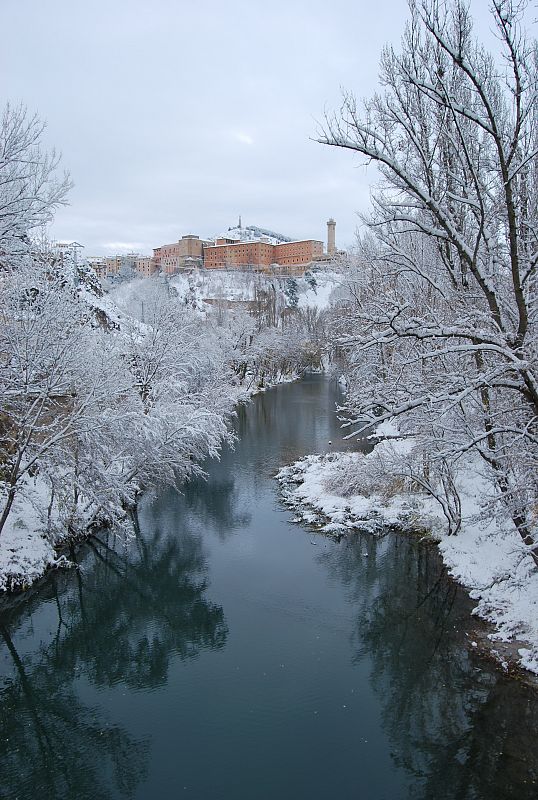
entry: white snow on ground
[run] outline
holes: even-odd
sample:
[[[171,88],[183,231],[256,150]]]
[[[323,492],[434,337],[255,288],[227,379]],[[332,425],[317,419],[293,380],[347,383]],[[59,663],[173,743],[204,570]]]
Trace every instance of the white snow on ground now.
[[[256,287],[263,279],[258,274],[227,270],[212,271],[208,270],[194,270],[189,273],[180,273],[168,279],[156,275],[151,278],[142,279],[138,278],[116,284],[104,297],[111,300],[114,305],[127,312],[137,314],[140,318],[143,306],[158,281],[166,281],[177,294],[179,301],[188,303],[194,309],[205,312],[209,309],[204,300],[253,301],[256,295]]]
[[[205,270],[201,269],[175,275],[169,279],[170,286],[177,291],[180,300],[188,300],[194,308],[204,309],[204,299],[235,301],[253,301],[256,297],[256,288],[262,288],[268,282],[277,281],[284,290],[289,279],[284,276],[276,278],[257,273],[242,272],[235,270]],[[327,308],[334,290],[341,282],[341,276],[332,272],[316,272],[311,276],[294,278],[297,287],[298,307],[304,309],[308,307],[322,309]],[[107,308],[107,297],[122,309],[136,308],[137,304],[141,304],[154,283],[159,277],[155,276],[148,279],[136,279],[115,285],[102,301]]]
[[[331,272],[316,272],[313,276],[315,283],[313,286],[307,277],[298,279],[298,308],[303,309],[309,307],[313,308],[324,309],[330,305],[331,297],[335,288],[343,281],[341,276]]]
[[[258,241],[263,240],[275,245],[284,242],[288,242],[292,241],[290,238],[274,232],[267,231],[256,226],[241,227],[238,226],[230,228],[224,232],[211,237],[215,240],[224,238],[231,239],[238,241]]]
[[[217,299],[243,301],[255,300],[256,285],[261,281],[258,274],[229,270],[195,270],[191,275],[175,275],[171,280],[171,285],[177,290],[180,297],[187,297],[189,293],[193,294],[200,300],[207,299]]]
[[[121,311],[113,300],[105,294],[103,297],[98,297],[84,288],[79,290],[79,298],[93,309],[96,309],[102,312],[112,326],[119,328],[128,321],[127,316]]]
[[[285,501],[297,511],[296,519],[319,525],[322,532],[342,532],[351,528],[358,528],[375,533],[390,525],[412,530],[417,529],[440,532],[444,523],[441,513],[437,512],[434,501],[428,499],[420,504],[415,496],[398,495],[388,499],[374,490],[364,494],[353,494],[346,497],[333,493],[327,488],[337,471],[346,471],[359,460],[368,459],[368,456],[347,452],[308,456],[281,470],[277,475]]]
[[[32,480],[30,484],[32,488],[31,497],[23,502],[16,501],[2,532],[0,540],[0,592],[16,588],[26,588],[39,578],[50,568],[68,566],[70,562],[63,556],[58,557],[52,544],[46,537],[42,514],[47,502],[45,487],[37,480]]]
[[[480,510],[479,498],[484,496],[485,487],[474,471],[461,474],[459,482],[463,517],[462,528],[457,536],[447,536],[445,520],[436,501],[426,495],[413,492],[376,492],[369,476],[371,465],[378,456],[378,448],[384,450],[385,457],[395,443],[399,449],[410,446],[408,442],[383,442],[367,455],[348,452],[309,456],[281,470],[278,475],[284,501],[296,512],[293,521],[314,525],[322,532],[335,535],[357,528],[376,534],[389,525],[408,532],[431,532],[439,541],[439,549],[451,575],[469,590],[471,598],[478,601],[474,613],[493,624],[492,640],[526,642],[529,646],[519,649],[520,665],[538,675],[538,571],[515,529],[507,524],[503,528],[496,519],[486,523],[478,518]],[[342,476],[364,469],[364,493],[356,491],[348,496],[332,493],[330,487],[342,481]]]

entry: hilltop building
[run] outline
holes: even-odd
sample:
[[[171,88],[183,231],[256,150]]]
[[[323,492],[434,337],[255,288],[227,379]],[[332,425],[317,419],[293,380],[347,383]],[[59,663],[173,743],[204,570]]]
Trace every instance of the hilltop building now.
[[[101,258],[89,258],[90,262],[100,279],[126,274],[129,270],[142,277],[149,277],[158,271],[170,275],[180,271],[201,268],[213,270],[248,270],[270,274],[298,276],[315,265],[330,261],[337,253],[335,241],[335,222],[332,218],[327,221],[327,251],[321,240],[291,240],[287,237],[252,226],[243,229],[240,216],[238,227],[229,229],[225,234],[212,240],[201,239],[198,235],[190,234],[184,235],[176,242],[159,246],[153,250],[153,256],[141,256],[137,253]]]
[[[197,267],[203,266],[204,247],[214,243],[211,241],[203,240],[197,235],[189,234],[184,236],[175,243],[164,245],[154,249],[153,254],[154,265],[157,270],[170,274],[182,269]]]
[[[286,242],[272,244],[266,236],[257,241],[231,241],[227,239],[217,239],[215,244],[204,248],[204,268],[209,269],[250,269],[263,272],[284,272],[288,274],[301,274],[317,258],[323,256],[323,242],[314,240],[309,240]]]

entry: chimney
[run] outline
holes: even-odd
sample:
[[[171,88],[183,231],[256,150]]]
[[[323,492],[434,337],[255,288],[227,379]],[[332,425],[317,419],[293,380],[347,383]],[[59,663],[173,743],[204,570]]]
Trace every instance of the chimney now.
[[[331,218],[327,222],[327,255],[331,256],[335,255],[336,251],[335,240],[335,230],[336,224],[335,219]]]

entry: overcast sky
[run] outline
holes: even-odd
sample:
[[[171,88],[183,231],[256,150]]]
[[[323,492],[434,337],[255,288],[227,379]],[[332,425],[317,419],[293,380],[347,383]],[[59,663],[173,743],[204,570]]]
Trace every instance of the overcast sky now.
[[[272,0],[268,2],[228,0],[3,0],[0,58],[0,101],[21,101],[47,121],[47,141],[58,148],[75,184],[68,207],[59,211],[50,235],[58,239],[74,239],[85,245],[85,256],[135,249],[143,254],[192,232],[208,238],[235,224],[240,213],[243,225],[254,224],[297,238],[325,239],[328,216],[337,219],[337,244],[344,247],[353,243],[358,210],[367,210],[374,169],[365,167],[352,154],[312,142],[325,110],[338,108],[341,86],[353,90],[359,97],[371,95],[376,89],[380,50],[387,41],[397,45],[407,16],[407,0]],[[473,11],[485,25],[487,0],[473,0]]]

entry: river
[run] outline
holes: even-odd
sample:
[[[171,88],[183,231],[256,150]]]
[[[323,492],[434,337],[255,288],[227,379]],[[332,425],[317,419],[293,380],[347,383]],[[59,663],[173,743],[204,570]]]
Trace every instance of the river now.
[[[485,800],[537,798],[538,703],[535,693],[483,662],[473,649],[469,598],[447,578],[435,550],[407,537],[391,534],[379,539],[357,534],[338,543],[291,524],[291,513],[280,505],[273,475],[278,467],[308,453],[338,449],[340,433],[333,407],[341,398],[337,385],[317,375],[269,391],[238,411],[236,447],[207,464],[208,481],[194,480],[180,493],[170,490],[146,498],[138,511],[139,534],[126,544],[105,532],[76,553],[80,569],[53,573],[27,596],[5,602],[0,617],[0,797],[4,800],[70,800],[192,798],[199,800],[359,800]]]

